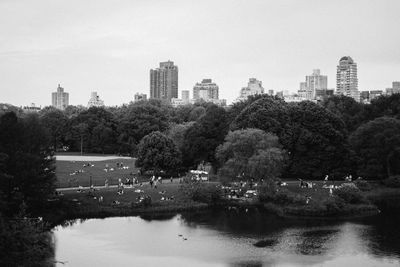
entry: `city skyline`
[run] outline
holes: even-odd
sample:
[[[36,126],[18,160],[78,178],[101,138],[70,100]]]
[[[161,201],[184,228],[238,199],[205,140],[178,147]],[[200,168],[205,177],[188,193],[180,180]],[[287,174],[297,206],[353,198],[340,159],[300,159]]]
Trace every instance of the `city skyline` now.
[[[311,69],[320,69],[328,78],[328,88],[335,88],[336,66],[341,57],[348,55],[355,59],[358,65],[359,90],[383,90],[399,79],[400,61],[400,39],[395,33],[400,21],[397,11],[400,7],[399,1],[306,1],[252,1],[217,1],[121,1],[117,6],[105,1],[87,2],[74,2],[80,6],[78,11],[71,2],[34,1],[1,1],[0,6],[0,71],[0,102],[23,106],[33,102],[42,106],[51,105],[48,95],[59,82],[70,94],[69,104],[86,106],[87,96],[95,87],[107,104],[113,106],[133,101],[135,93],[149,93],[148,71],[160,62],[170,59],[179,66],[179,95],[182,90],[191,90],[194,83],[205,77],[211,77],[218,82],[221,98],[226,98],[229,104],[236,99],[243,84],[250,76],[261,80],[266,91],[271,89],[275,91],[288,90],[294,93],[298,88],[298,84]],[[20,91],[18,95],[13,92]]]

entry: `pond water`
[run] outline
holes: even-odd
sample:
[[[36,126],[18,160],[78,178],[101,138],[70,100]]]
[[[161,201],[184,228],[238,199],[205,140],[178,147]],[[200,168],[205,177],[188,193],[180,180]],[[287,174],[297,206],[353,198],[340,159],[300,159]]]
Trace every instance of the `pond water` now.
[[[123,217],[78,221],[67,226],[59,226],[54,229],[55,259],[61,262],[57,266],[196,266],[351,266],[400,266],[400,218],[380,216],[364,220],[335,223],[324,221],[296,221],[279,219],[271,215],[263,214],[256,211],[219,210],[204,213],[172,215],[157,218],[143,217]],[[265,240],[265,247],[255,247],[255,242]]]

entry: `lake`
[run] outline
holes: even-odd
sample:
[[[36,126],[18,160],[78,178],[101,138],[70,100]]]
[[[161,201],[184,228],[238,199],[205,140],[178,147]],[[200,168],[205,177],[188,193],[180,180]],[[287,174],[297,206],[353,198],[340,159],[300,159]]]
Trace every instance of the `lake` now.
[[[346,266],[400,266],[400,219],[396,217],[386,217],[382,215],[367,219],[337,223],[314,220],[302,221],[284,220],[271,215],[260,213],[256,210],[226,209],[222,210],[191,214],[168,215],[160,217],[122,217],[77,221],[67,226],[59,226],[54,229],[55,259],[61,262],[57,266],[189,266]],[[260,240],[266,240],[266,247],[257,247],[253,245]]]

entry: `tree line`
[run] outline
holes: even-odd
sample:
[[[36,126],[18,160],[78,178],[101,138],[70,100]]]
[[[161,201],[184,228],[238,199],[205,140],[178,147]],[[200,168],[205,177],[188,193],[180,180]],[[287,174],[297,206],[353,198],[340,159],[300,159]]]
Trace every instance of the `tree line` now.
[[[144,170],[183,171],[193,168],[204,162],[212,165],[214,171],[232,177],[239,177],[244,174],[251,178],[259,178],[261,173],[276,171],[284,177],[318,179],[328,175],[339,178],[349,174],[370,179],[380,179],[399,174],[400,136],[400,94],[378,97],[369,104],[361,104],[348,97],[342,96],[333,96],[318,104],[308,101],[296,103],[287,103],[278,98],[265,95],[252,96],[227,108],[223,108],[210,103],[200,103],[175,108],[158,100],[141,101],[118,107],[94,107],[87,109],[81,107],[69,106],[64,112],[48,106],[39,112],[37,120],[43,125],[50,139],[50,150],[64,150],[88,153],[111,153],[138,157],[137,165]],[[259,145],[260,141],[271,145]]]

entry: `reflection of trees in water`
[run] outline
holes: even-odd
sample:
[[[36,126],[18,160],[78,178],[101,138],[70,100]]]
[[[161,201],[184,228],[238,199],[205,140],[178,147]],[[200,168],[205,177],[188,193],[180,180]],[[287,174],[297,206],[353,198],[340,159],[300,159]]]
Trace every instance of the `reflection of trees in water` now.
[[[246,208],[225,208],[223,209],[217,209],[212,211],[192,213],[183,213],[181,217],[184,224],[190,227],[196,227],[199,225],[205,225],[216,230],[237,235],[250,236],[266,236],[278,233],[290,227],[304,227],[333,225],[338,224],[332,221],[314,220],[309,221],[305,220],[282,219],[272,214],[264,212],[256,208],[251,208],[246,211]]]
[[[146,221],[150,222],[154,220],[160,221],[169,220],[170,220],[176,216],[176,213],[163,213],[159,214],[145,214],[138,216],[142,219]]]
[[[366,235],[369,239],[367,245],[371,251],[371,253],[377,256],[391,256],[400,257],[400,217],[399,210],[391,212],[393,213],[389,214],[383,214],[375,218],[372,222],[372,226],[368,234]]]
[[[232,263],[228,266],[235,267],[260,267],[264,266],[263,262],[259,261],[241,261],[243,262],[238,262]]]
[[[332,239],[336,237],[339,230],[337,229],[320,229],[322,230],[309,231],[303,232],[300,237],[300,243],[297,244],[297,251],[302,254],[307,255],[317,255],[326,253],[330,247],[328,245]]]

